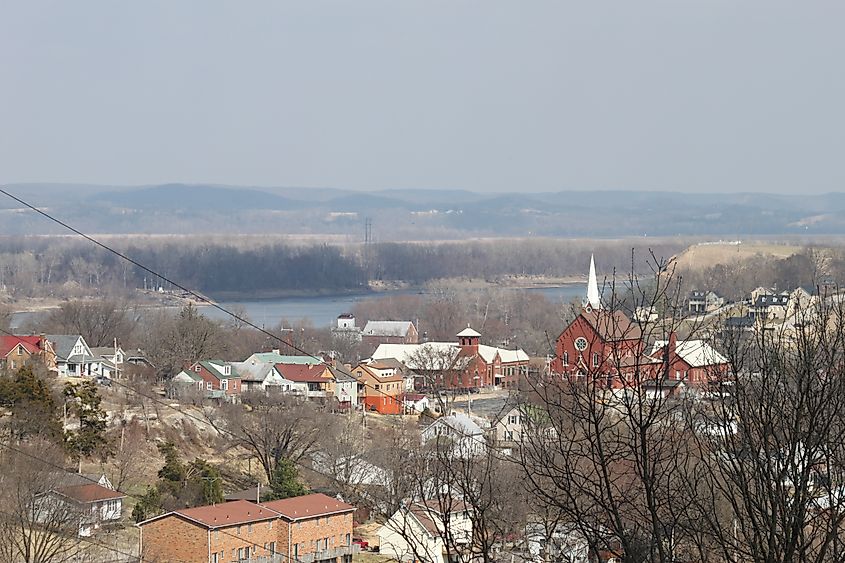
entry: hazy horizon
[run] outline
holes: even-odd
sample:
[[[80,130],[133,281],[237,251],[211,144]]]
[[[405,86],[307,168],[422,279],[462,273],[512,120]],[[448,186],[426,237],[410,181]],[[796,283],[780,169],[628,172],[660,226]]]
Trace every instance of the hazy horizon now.
[[[86,0],[7,4],[0,8],[0,63],[7,86],[0,91],[0,183],[72,183],[130,187],[174,183],[271,188],[331,188],[370,191],[414,189],[464,190],[478,193],[641,190],[653,192],[819,194],[845,190],[845,111],[845,76],[837,70],[845,39],[839,30],[845,6],[835,1],[800,5],[782,1],[648,1],[614,6],[546,1],[530,3],[431,0],[398,4],[387,0],[229,3],[204,0],[131,4]]]

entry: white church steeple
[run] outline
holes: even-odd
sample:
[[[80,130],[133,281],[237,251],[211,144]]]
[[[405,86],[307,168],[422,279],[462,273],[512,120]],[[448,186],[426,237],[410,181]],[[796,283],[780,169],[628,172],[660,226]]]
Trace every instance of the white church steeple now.
[[[586,304],[593,309],[601,309],[601,302],[597,282],[593,255],[591,254],[590,266],[585,306]]]

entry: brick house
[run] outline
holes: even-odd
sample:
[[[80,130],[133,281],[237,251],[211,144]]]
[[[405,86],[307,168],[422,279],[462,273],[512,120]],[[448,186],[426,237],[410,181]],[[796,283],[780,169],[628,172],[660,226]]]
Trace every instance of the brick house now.
[[[50,370],[56,370],[56,355],[50,343],[45,336],[27,335],[0,335],[0,369],[16,370],[31,361],[40,361]]]
[[[374,347],[380,344],[414,344],[418,343],[418,332],[413,322],[409,321],[369,321],[365,326],[362,332],[362,339],[364,343]]]
[[[186,563],[226,563],[266,558],[270,561],[298,561],[302,563],[350,562],[353,553],[352,536],[352,518],[355,508],[323,494],[313,494],[259,504],[245,500],[236,500],[220,504],[173,511],[147,520],[138,524],[140,529],[139,550],[144,561],[178,561]]]
[[[219,360],[201,360],[189,365],[173,378],[176,381],[193,381],[203,386],[205,390],[214,396],[229,397],[239,395],[242,391],[240,378],[229,363]]]
[[[278,531],[279,552],[285,556],[287,561],[298,561],[304,563],[348,563],[352,561],[353,548],[352,539],[353,517],[355,507],[323,494],[311,494],[302,496],[262,503],[262,506],[274,511],[280,515],[280,525]]]
[[[716,376],[727,373],[729,368],[728,360],[708,343],[702,340],[695,340],[677,341],[675,333],[671,333],[668,341],[664,340],[655,342],[649,356],[662,361],[668,359],[668,365],[662,366],[666,371],[666,379],[683,382],[688,386],[693,386],[705,384]]]
[[[154,517],[140,523],[139,551],[143,560],[156,562],[177,561],[188,563],[218,563],[247,560],[258,557],[269,557],[276,553],[283,553],[279,549],[280,536],[287,537],[287,532],[280,534],[279,513],[246,500],[237,500],[215,505],[178,510]]]

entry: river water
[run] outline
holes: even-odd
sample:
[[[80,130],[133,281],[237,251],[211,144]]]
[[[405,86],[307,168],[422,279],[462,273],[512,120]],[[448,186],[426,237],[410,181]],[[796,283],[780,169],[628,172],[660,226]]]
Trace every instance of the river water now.
[[[296,323],[307,320],[317,327],[325,327],[333,324],[338,315],[349,312],[357,302],[372,299],[382,299],[393,296],[418,294],[418,290],[397,290],[384,292],[330,296],[294,297],[260,300],[221,301],[218,305],[232,312],[244,312],[250,321],[261,327],[274,327],[283,319],[288,323]],[[521,291],[544,294],[552,303],[568,302],[585,294],[585,285],[580,283],[549,287],[521,289],[507,287],[506,291]],[[11,321],[11,328],[19,328],[26,323],[47,312],[36,313],[22,312],[13,314]],[[209,306],[200,306],[201,313],[212,319],[226,320],[227,316],[224,312]]]
[[[231,311],[233,309],[244,311],[251,322],[264,327],[276,326],[283,318],[289,323],[294,323],[308,319],[315,327],[325,327],[333,324],[338,315],[349,312],[358,302],[371,299],[382,299],[393,296],[416,294],[418,291],[406,290],[352,295],[308,297],[296,297],[266,300],[248,300],[219,302],[221,306]],[[544,294],[553,303],[568,302],[585,294],[586,289],[584,284],[568,284],[563,286],[522,289],[507,289],[507,291],[521,291]],[[211,307],[203,307],[202,311],[206,316],[216,319],[225,319],[227,314]]]

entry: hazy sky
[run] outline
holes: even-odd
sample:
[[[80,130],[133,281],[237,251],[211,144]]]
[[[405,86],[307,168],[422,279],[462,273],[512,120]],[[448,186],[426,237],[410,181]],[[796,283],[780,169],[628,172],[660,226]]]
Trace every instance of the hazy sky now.
[[[126,2],[3,0],[0,4],[0,182],[44,181],[131,184],[179,181],[278,186],[328,186],[352,188],[464,188],[479,191],[620,188],[707,191],[823,192],[845,190],[845,1],[705,0],[630,1],[450,0],[241,1],[173,0]]]

